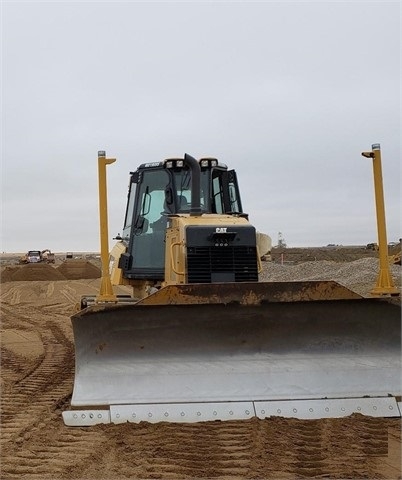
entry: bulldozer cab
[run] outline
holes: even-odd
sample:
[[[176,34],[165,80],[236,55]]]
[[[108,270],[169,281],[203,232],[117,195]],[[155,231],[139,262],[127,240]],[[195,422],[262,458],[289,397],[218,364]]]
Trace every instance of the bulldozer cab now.
[[[128,197],[122,239],[127,248],[127,252],[120,257],[119,266],[123,271],[125,277],[130,279],[163,281],[165,273],[165,237],[166,229],[170,224],[169,218],[173,215],[187,215],[191,214],[192,195],[192,172],[188,165],[181,159],[169,159],[162,162],[141,165],[136,172],[132,172],[130,176]],[[211,213],[220,214],[232,214],[243,215],[240,195],[235,170],[228,171],[227,166],[220,163],[215,159],[200,159],[199,164],[201,173],[200,178],[200,190],[199,195],[201,214]]]

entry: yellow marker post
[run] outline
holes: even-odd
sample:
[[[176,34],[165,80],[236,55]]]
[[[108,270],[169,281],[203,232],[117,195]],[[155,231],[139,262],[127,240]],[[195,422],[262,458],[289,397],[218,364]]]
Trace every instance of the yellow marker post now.
[[[106,154],[105,151],[98,151],[98,169],[99,191],[99,204],[100,226],[101,257],[102,267],[102,273],[100,290],[99,294],[96,298],[96,302],[117,302],[117,298],[114,294],[109,271],[109,253],[108,230],[107,196],[106,166],[115,162],[117,160],[113,158],[106,158]]]
[[[372,144],[372,152],[361,152],[364,157],[373,159],[373,167],[376,211],[378,235],[379,257],[380,269],[376,285],[370,292],[372,296],[393,295],[400,295],[399,289],[395,287],[390,271],[388,259],[388,247],[386,229],[385,210],[382,173],[381,156],[380,144]]]

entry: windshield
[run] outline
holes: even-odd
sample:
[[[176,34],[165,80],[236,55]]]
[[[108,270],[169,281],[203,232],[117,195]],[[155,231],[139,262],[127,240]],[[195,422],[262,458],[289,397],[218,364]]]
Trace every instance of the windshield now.
[[[177,193],[177,212],[182,213],[186,213],[190,212],[191,204],[191,173],[189,169],[183,169],[182,171],[173,171],[174,183]],[[208,200],[209,196],[209,184],[210,172],[205,170],[206,171],[201,171],[201,179],[200,204],[202,211],[209,211],[209,204]]]

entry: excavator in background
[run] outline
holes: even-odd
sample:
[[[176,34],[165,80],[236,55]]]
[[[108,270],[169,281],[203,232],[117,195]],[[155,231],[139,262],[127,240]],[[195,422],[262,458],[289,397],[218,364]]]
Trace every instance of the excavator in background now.
[[[151,422],[188,422],[289,416],[303,418],[341,417],[357,412],[368,416],[401,416],[401,345],[400,306],[390,296],[382,298],[364,298],[334,281],[259,282],[260,260],[256,231],[243,210],[236,172],[213,158],[195,159],[189,155],[141,165],[131,174],[123,230],[109,256],[107,218],[106,166],[116,160],[106,158],[105,152],[98,152],[102,277],[99,295],[82,297],[81,310],[72,316],[75,350],[75,374],[71,409],[63,412],[64,424],[71,426],[90,426],[98,423]],[[112,284],[132,288],[132,294],[115,295]]]
[[[46,262],[47,263],[55,263],[55,254],[50,251],[52,250],[46,249],[44,251],[43,249],[41,253],[42,257],[42,261]]]

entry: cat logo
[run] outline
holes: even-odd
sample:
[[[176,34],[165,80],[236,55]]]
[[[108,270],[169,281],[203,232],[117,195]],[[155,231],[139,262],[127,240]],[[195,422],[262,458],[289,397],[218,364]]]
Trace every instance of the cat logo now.
[[[227,227],[216,227],[216,233],[227,233]]]

